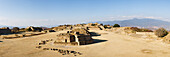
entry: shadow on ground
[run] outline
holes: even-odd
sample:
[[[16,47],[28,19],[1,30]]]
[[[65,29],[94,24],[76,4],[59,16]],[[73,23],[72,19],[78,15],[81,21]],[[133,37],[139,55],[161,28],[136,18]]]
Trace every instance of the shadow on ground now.
[[[103,42],[108,41],[106,40],[105,40],[93,39],[93,43],[91,44]]]
[[[88,45],[99,43],[100,43],[108,41],[109,40],[103,40],[97,39],[93,39],[93,43],[89,44],[85,44]]]
[[[12,33],[4,34],[0,34],[1,35],[6,35],[17,34],[21,34],[25,32],[15,32],[17,33]]]
[[[93,36],[100,36],[102,35],[95,32],[91,32],[89,33]]]
[[[4,42],[2,41],[0,41],[0,42]]]

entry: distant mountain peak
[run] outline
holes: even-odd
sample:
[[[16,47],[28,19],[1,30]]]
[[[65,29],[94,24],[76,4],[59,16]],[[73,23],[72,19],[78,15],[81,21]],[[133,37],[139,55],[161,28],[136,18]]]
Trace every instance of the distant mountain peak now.
[[[136,27],[149,28],[156,29],[160,27],[167,28],[165,29],[170,30],[170,22],[160,20],[147,18],[141,18],[143,19],[136,18],[132,18],[134,19],[131,19],[119,21],[115,20],[117,21],[102,21],[104,22],[99,21],[98,23],[102,23],[106,25],[108,24],[112,25],[117,24],[119,24],[124,27]]]

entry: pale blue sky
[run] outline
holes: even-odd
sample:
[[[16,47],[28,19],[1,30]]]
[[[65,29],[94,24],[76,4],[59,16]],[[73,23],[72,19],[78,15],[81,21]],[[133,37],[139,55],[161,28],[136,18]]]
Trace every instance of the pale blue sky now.
[[[52,25],[60,24],[73,23],[89,22],[93,21],[103,21],[116,20],[120,20],[136,18],[149,18],[158,19],[166,21],[170,21],[170,0],[0,0],[0,25],[19,26],[26,26],[33,25],[35,26]]]

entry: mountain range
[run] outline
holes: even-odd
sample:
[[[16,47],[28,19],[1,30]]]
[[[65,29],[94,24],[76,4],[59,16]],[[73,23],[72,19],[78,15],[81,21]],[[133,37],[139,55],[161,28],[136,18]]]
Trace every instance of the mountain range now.
[[[161,27],[162,27],[168,30],[169,32],[170,30],[170,22],[166,21],[159,20],[155,19],[147,19],[149,18],[139,19],[135,18],[133,19],[124,20],[114,21],[97,21],[98,24],[99,23],[101,23],[105,25],[111,25],[118,24],[122,27],[134,27],[145,28],[153,30],[157,29]],[[6,27],[13,28],[13,26],[6,26],[0,25],[0,27]],[[52,25],[48,26],[41,26],[44,27],[50,27],[48,28],[56,26],[58,25],[56,25]],[[20,26],[20,28],[23,28],[27,26],[25,26]],[[96,23],[97,22],[88,22],[89,23]]]
[[[135,27],[144,28],[153,29],[151,30],[157,29],[161,27],[166,28],[164,29],[170,30],[170,22],[166,21],[159,20],[155,19],[149,19],[147,18],[143,19],[139,19],[135,18],[133,19],[118,21],[99,21],[96,23],[101,23],[105,25],[109,25],[107,24],[111,25],[118,24],[122,27]]]

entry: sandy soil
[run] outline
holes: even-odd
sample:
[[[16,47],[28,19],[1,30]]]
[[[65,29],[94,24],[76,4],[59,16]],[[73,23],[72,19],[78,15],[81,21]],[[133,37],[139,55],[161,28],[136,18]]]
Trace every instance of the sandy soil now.
[[[50,44],[50,43],[42,47],[50,47],[63,49],[68,50],[72,50],[77,51],[82,53],[82,55],[78,55],[75,57],[165,57],[170,57],[170,45],[168,44],[163,43],[159,40],[151,40],[139,38],[136,38],[129,36],[124,35],[116,34],[112,32],[103,31],[99,30],[91,30],[89,31],[99,33],[102,35],[100,36],[96,36],[92,37],[98,42],[92,44],[79,46],[59,46]],[[74,57],[76,56],[72,55],[73,54],[67,55],[63,55],[55,51],[50,51],[46,50],[38,49],[36,47],[41,40],[54,39],[58,38],[56,36],[56,35],[63,32],[67,32],[65,31],[62,31],[58,32],[54,32],[41,35],[40,35],[29,37],[14,39],[0,39],[0,57]]]

